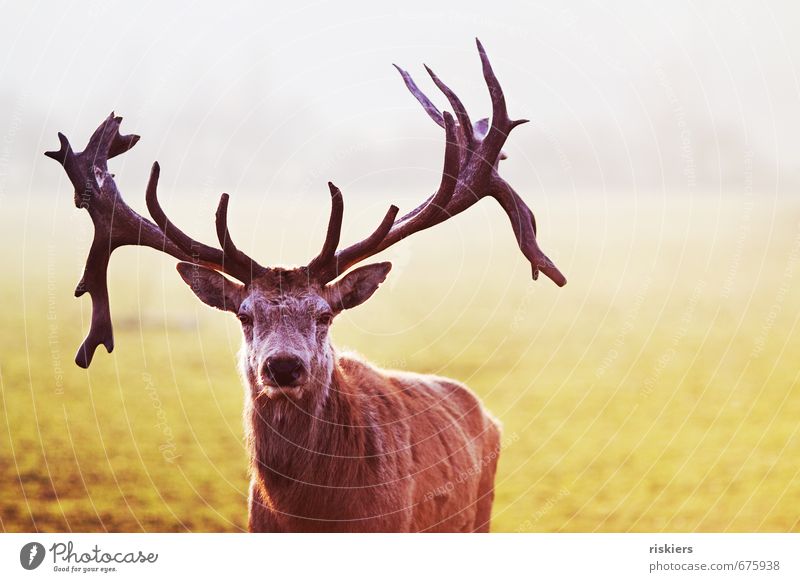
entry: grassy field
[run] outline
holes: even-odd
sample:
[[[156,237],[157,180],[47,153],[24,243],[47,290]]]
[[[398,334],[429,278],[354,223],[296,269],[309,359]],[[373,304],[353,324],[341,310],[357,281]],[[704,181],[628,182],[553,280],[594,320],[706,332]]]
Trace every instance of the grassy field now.
[[[666,198],[655,196],[614,200],[573,196],[536,205],[543,243],[570,280],[562,290],[545,279],[532,283],[503,215],[487,201],[435,232],[420,234],[386,255],[396,263],[389,283],[368,303],[335,323],[334,341],[384,366],[446,375],[468,383],[504,423],[506,445],[500,460],[493,531],[800,531],[800,202],[788,200]],[[100,349],[89,372],[75,367],[71,360],[88,326],[89,300],[72,298],[89,238],[88,218],[70,207],[68,194],[54,205],[4,201],[0,326],[0,529],[7,531],[237,531],[246,527],[247,462],[241,431],[242,391],[233,361],[240,342],[237,321],[199,304],[174,273],[173,262],[147,250],[123,249],[114,255],[110,276],[117,349],[110,356]],[[237,241],[264,262],[306,260],[318,245],[326,210],[320,207],[308,219],[297,207],[270,219],[264,234],[252,235],[256,223],[238,212]],[[190,231],[211,236],[212,201],[200,208],[172,207]],[[381,203],[362,217],[366,225],[380,213]],[[353,239],[363,231],[350,223],[347,234]]]

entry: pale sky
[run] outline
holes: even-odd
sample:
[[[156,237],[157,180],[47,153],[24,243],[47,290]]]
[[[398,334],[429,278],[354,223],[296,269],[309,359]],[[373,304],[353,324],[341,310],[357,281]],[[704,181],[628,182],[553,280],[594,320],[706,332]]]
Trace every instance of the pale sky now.
[[[112,165],[128,198],[140,198],[152,160],[161,161],[163,185],[184,195],[216,196],[221,190],[239,194],[325,196],[325,181],[333,179],[355,196],[397,191],[422,199],[438,182],[443,135],[408,94],[391,63],[407,68],[438,105],[444,105],[421,66],[425,61],[463,98],[474,119],[490,113],[474,43],[476,35],[483,41],[507,95],[511,115],[533,121],[512,133],[505,170],[521,188],[545,192],[597,190],[607,195],[669,191],[701,194],[741,190],[748,184],[761,193],[794,192],[800,183],[800,5],[796,1],[774,2],[509,2],[298,2],[271,3],[97,2],[5,2],[0,15],[0,195],[49,195],[66,181],[60,169],[40,153],[57,145],[56,131],[63,131],[78,149],[111,109],[125,117],[124,130],[143,136],[138,146]]]

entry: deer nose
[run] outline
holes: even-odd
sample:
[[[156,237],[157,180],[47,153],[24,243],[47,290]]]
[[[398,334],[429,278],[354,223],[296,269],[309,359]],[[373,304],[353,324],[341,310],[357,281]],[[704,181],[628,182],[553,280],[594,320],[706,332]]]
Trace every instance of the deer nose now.
[[[300,385],[304,379],[305,373],[303,362],[297,357],[289,355],[281,355],[267,358],[263,370],[263,375],[278,387],[294,387]]]

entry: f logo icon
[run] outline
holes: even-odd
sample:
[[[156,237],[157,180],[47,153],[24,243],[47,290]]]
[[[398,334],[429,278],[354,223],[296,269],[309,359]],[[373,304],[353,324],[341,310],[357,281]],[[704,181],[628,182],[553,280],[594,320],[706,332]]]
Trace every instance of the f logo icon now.
[[[23,546],[20,552],[20,562],[23,568],[27,570],[33,570],[40,566],[44,559],[45,555],[45,549],[43,545],[37,542],[30,542]]]

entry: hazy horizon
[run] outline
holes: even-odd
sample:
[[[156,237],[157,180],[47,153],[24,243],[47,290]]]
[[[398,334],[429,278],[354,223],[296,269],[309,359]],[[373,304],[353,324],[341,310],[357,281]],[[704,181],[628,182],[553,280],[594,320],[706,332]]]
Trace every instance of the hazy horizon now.
[[[763,196],[796,191],[800,182],[800,87],[795,60],[800,56],[800,40],[791,28],[800,7],[789,1],[760,6],[739,2],[649,4],[629,1],[604,7],[588,1],[568,8],[541,5],[460,3],[458,10],[416,1],[386,8],[370,3],[304,3],[298,7],[269,7],[227,2],[225,13],[182,2],[159,6],[157,20],[147,8],[117,2],[20,4],[4,5],[0,33],[0,196],[57,196],[70,191],[62,171],[41,153],[56,146],[56,131],[64,132],[78,150],[111,109],[126,118],[122,130],[143,136],[137,148],[112,163],[127,199],[140,200],[150,165],[156,159],[162,163],[164,194],[215,196],[224,190],[240,196],[265,195],[278,203],[287,195],[325,199],[325,181],[334,180],[351,196],[422,199],[436,185],[441,163],[443,134],[409,95],[391,63],[406,67],[439,106],[444,104],[421,65],[426,62],[462,97],[474,119],[490,114],[473,38],[482,38],[506,92],[511,114],[533,121],[511,135],[504,171],[528,199],[587,190],[610,196],[657,193],[736,195],[747,189]]]

